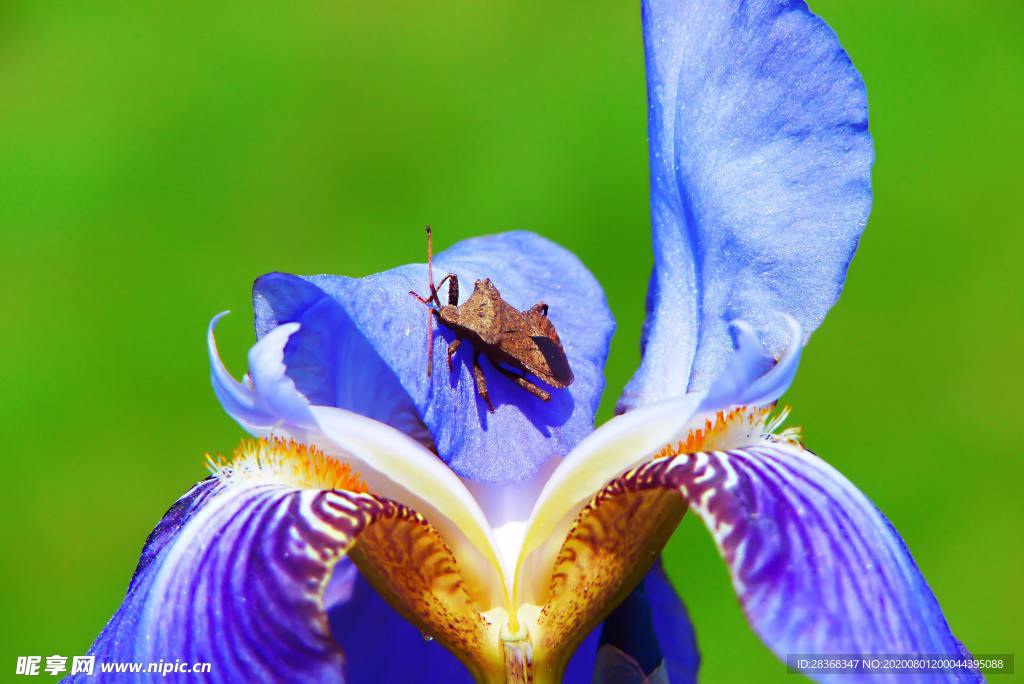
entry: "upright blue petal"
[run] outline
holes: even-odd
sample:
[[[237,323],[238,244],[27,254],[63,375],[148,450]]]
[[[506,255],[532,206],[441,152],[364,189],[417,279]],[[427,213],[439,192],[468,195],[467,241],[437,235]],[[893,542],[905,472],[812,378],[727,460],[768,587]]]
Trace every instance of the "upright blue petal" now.
[[[472,375],[472,347],[467,341],[454,357],[454,370],[449,374],[445,350],[455,334],[436,323],[432,377],[427,378],[427,309],[408,294],[410,290],[427,293],[426,265],[408,265],[360,279],[325,275],[301,277],[276,273],[259,278],[254,287],[257,334],[261,336],[280,325],[296,321],[302,325],[286,347],[285,363],[299,390],[314,403],[339,406],[391,424],[417,436],[417,425],[425,424],[440,456],[464,479],[499,484],[519,482],[535,474],[548,458],[564,455],[593,428],[593,421],[604,384],[603,369],[614,324],[599,284],[573,254],[538,236],[520,231],[466,240],[435,257],[435,277],[455,272],[460,280],[460,302],[468,298],[477,279],[490,278],[505,300],[522,311],[544,301],[567,354],[576,380],[565,390],[552,390],[549,403],[539,400],[496,371],[487,359],[481,361],[496,412],[491,415],[477,394]]]
[[[371,341],[359,330],[346,309],[317,286],[301,278],[286,274],[272,273],[259,278],[254,285],[254,301],[257,336],[262,339],[280,326],[293,321],[300,324],[299,332],[291,336],[285,349],[284,361],[287,373],[301,393],[313,404],[339,407],[386,423],[428,444],[433,445],[414,403],[393,370],[386,363]]]
[[[871,206],[870,173],[874,153],[867,127],[867,103],[863,82],[830,28],[810,12],[802,0],[646,0],[643,5],[648,91],[654,266],[649,295],[643,363],[624,393],[620,406],[628,408],[707,387],[725,366],[732,347],[728,327],[733,320],[746,320],[765,337],[772,355],[778,355],[788,341],[786,325],[775,312],[791,315],[809,336],[836,300]]]

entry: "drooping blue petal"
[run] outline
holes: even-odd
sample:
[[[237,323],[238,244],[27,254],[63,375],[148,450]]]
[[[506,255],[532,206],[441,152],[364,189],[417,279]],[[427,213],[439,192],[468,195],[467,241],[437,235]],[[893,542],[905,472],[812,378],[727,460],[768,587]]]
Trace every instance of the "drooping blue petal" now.
[[[599,626],[590,633],[577,648],[570,659],[563,675],[562,684],[592,684],[598,647],[600,642],[601,627]]]
[[[376,498],[342,491],[301,490],[257,479],[250,485],[227,485],[214,476],[196,485],[169,510],[147,541],[124,601],[89,650],[101,662],[208,662],[213,665],[204,682],[343,682],[344,654],[332,636],[323,608],[320,592],[336,561],[370,520],[388,513]],[[105,681],[98,676],[75,676],[69,682]]]
[[[336,567],[334,575],[349,584],[347,594],[328,607],[328,615],[333,635],[346,655],[345,673],[347,684],[376,684],[380,682],[399,682],[411,684],[472,684],[473,678],[457,658],[435,641],[425,639],[422,633],[385,602],[348,561],[342,561],[347,567]]]
[[[472,347],[467,341],[455,356],[451,374],[446,366],[446,349],[454,334],[436,322],[432,377],[427,378],[427,309],[408,294],[410,290],[427,293],[426,265],[409,265],[363,278],[269,274],[259,279],[253,288],[258,336],[288,322],[300,322],[302,327],[289,341],[284,361],[300,391],[314,402],[347,408],[412,432],[416,421],[426,424],[439,454],[459,476],[475,481],[499,484],[519,482],[535,474],[548,458],[564,455],[591,430],[604,382],[603,369],[614,324],[599,284],[573,254],[532,233],[515,232],[466,240],[435,256],[436,277],[452,272],[460,278],[460,303],[470,295],[475,280],[489,277],[506,301],[522,311],[545,301],[576,378],[569,388],[552,390],[549,403],[539,400],[496,371],[487,359],[481,361],[496,413],[490,414],[477,394],[472,375]]]
[[[674,684],[686,684],[697,681],[700,659],[694,628],[686,608],[659,561],[657,565],[648,573],[643,585],[651,610],[653,625],[662,651],[669,680]]]
[[[645,579],[612,613],[603,625],[594,682],[625,684],[629,682],[666,681],[676,684],[691,684],[696,682],[700,659],[693,627],[683,603],[658,562]]]
[[[621,406],[626,409],[690,391],[704,390],[725,366],[731,350],[729,323],[742,318],[763,334],[772,355],[778,355],[788,342],[786,328],[775,312],[791,315],[809,336],[838,297],[871,205],[870,172],[874,152],[867,126],[867,104],[863,82],[830,28],[808,10],[803,0],[645,0],[643,9],[648,91],[654,266],[649,295],[643,363],[622,397]]]
[[[695,683],[700,660],[693,627],[685,607],[665,574],[659,560],[642,582],[577,649],[570,661],[563,678],[564,684],[620,683],[648,681],[651,674],[666,675],[672,684]]]
[[[725,452],[686,454],[650,464],[648,476],[663,480],[666,486],[678,489],[710,530],[729,569],[735,589],[751,626],[782,660],[791,654],[847,654],[968,655],[952,633],[936,600],[898,533],[876,507],[842,475],[812,454],[795,445],[778,443]],[[957,674],[899,675],[883,681],[917,682],[956,681],[984,681],[977,672]],[[850,674],[817,675],[821,682],[848,682]]]

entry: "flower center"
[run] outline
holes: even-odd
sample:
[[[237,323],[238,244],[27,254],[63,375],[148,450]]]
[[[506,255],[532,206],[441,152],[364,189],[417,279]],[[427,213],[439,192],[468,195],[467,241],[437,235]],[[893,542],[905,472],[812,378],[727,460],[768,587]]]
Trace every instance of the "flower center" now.
[[[344,490],[363,494],[368,490],[362,479],[348,465],[326,455],[315,446],[277,438],[266,439],[260,438],[253,440],[243,440],[235,450],[230,461],[219,455],[215,461],[208,453],[207,460],[211,473],[227,485],[234,483],[251,484],[265,480],[268,484],[285,484],[300,489]]]

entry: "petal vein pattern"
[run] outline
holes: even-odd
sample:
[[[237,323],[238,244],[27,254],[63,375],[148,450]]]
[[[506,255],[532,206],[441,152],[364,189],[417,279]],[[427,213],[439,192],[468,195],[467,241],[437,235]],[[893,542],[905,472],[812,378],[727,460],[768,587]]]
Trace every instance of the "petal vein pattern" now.
[[[335,562],[373,517],[398,513],[397,505],[385,510],[383,504],[365,495],[337,492],[296,491],[278,486],[227,487],[214,477],[199,484],[179,500],[150,537],[125,601],[89,651],[108,661],[184,661],[217,663],[209,681],[294,681],[305,677],[325,682],[341,682],[344,659],[330,635],[320,600],[323,587]],[[84,675],[69,681],[93,681]]]
[[[657,460],[647,467],[662,469],[661,479],[666,487],[675,488],[705,523],[730,570],[733,584],[751,626],[780,658],[799,653],[900,654],[969,655],[952,633],[936,600],[899,535],[877,508],[836,470],[798,445],[769,442],[743,449],[681,455]],[[982,681],[979,673],[900,675],[898,681]],[[848,681],[848,675],[820,675],[818,681]]]

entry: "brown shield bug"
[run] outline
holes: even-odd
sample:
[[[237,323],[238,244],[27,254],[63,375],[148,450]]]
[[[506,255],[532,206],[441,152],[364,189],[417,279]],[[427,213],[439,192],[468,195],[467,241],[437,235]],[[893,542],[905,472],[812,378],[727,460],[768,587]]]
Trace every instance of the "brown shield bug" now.
[[[473,346],[472,368],[477,390],[487,405],[490,412],[494,412],[480,363],[480,356],[485,355],[490,360],[495,369],[527,391],[545,401],[550,401],[550,394],[525,376],[528,372],[554,388],[567,388],[573,381],[573,373],[555,327],[547,316],[548,306],[541,301],[526,311],[520,311],[505,301],[491,281],[487,278],[476,281],[471,296],[462,304],[458,305],[459,283],[457,274],[449,273],[436,286],[433,280],[432,257],[432,231],[427,225],[428,272],[429,296],[425,298],[415,292],[409,293],[429,308],[431,322],[434,317],[443,325],[455,332],[456,337],[447,348],[447,365],[452,371],[452,357],[465,339]],[[433,328],[428,322],[428,350],[427,375],[432,373],[433,343]],[[448,304],[442,305],[438,291],[447,281],[448,285]]]

